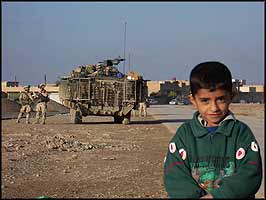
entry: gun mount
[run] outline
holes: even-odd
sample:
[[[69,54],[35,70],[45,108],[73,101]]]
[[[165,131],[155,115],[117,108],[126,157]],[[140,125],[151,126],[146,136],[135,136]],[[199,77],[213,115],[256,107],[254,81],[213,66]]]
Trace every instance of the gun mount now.
[[[115,59],[110,59],[98,62],[96,65],[92,64],[82,65],[79,66],[70,73],[70,77],[75,78],[79,77],[83,77],[94,76],[92,77],[98,76],[96,77],[100,76],[117,77],[121,78],[125,76],[120,72],[119,71],[115,65],[118,65],[121,61],[125,61],[125,59],[122,59],[119,57]]]
[[[121,61],[125,61],[125,59],[119,57],[115,59],[110,59],[98,62],[100,65],[108,67],[106,66],[109,66],[118,65]]]

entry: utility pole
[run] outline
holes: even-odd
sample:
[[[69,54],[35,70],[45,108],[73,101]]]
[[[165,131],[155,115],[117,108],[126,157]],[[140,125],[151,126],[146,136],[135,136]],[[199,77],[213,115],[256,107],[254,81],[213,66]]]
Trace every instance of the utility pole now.
[[[14,80],[15,78],[14,82],[16,88],[18,86],[16,76],[16,74]]]
[[[126,53],[126,26],[127,22],[125,22],[125,26],[124,35],[124,58],[125,60]],[[123,63],[123,74],[125,74],[125,61]]]
[[[44,83],[46,86],[46,74],[44,74]]]
[[[129,56],[129,63],[128,68],[129,66],[129,72],[130,70],[130,53]]]

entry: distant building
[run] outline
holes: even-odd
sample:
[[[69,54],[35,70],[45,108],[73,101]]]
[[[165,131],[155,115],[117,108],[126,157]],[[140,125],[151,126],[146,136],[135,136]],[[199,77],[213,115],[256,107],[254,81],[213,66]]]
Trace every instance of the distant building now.
[[[240,87],[239,86],[239,91],[236,95],[233,100],[233,102],[238,103],[264,103],[264,96],[265,86],[263,85],[244,85]]]
[[[186,91],[183,93],[189,93],[189,80],[157,80],[155,81],[148,81],[147,83],[148,91],[148,95],[149,97],[151,93],[158,93],[159,91],[163,94],[164,94],[171,89],[175,90],[173,91],[177,90],[178,87],[183,89]],[[182,90],[179,91],[182,92]],[[167,85],[164,85],[165,84]]]
[[[148,96],[150,96],[151,93],[158,93],[160,90],[160,84],[162,84],[166,81],[147,81],[148,92]]]
[[[233,87],[233,89],[236,93],[240,91],[240,87],[246,84],[246,80],[232,79]]]
[[[245,85],[241,86],[239,91],[242,92],[264,92],[264,85]]]
[[[190,86],[189,80],[178,80],[180,88],[181,87]]]
[[[19,86],[19,82],[17,81],[2,81],[1,84],[2,87],[18,87]]]
[[[180,93],[181,89],[180,85],[179,87],[179,82],[175,80],[170,80],[172,81],[165,81],[165,82],[160,84],[160,92],[162,96],[169,96],[167,95],[171,92],[175,92],[176,94]]]
[[[236,103],[244,102],[249,103],[264,103],[264,96],[265,86],[263,85],[246,85],[246,80],[232,79],[233,85],[233,89],[235,93],[235,97],[233,98],[233,102]],[[149,81],[147,82],[148,90],[148,95],[149,97],[151,93],[156,93],[160,92],[160,95],[165,96],[171,91],[176,92],[178,96],[182,96],[180,97],[184,98],[189,95],[190,91],[189,80],[161,80],[159,81]]]
[[[2,81],[1,83],[2,89],[1,87],[2,92],[4,92],[8,94],[13,93],[18,93],[22,91],[24,91],[23,86],[21,86],[20,87],[19,82],[9,81]],[[46,86],[45,88],[48,93],[58,93],[59,91],[59,87],[54,84],[46,84]],[[38,86],[31,86],[30,91],[34,92],[38,92],[39,90]]]

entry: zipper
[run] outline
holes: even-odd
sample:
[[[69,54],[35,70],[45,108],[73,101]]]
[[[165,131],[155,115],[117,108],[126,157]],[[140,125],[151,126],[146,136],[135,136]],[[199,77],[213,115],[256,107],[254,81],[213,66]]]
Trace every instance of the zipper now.
[[[214,135],[215,134],[209,133],[209,140],[212,145],[213,143],[213,139]]]

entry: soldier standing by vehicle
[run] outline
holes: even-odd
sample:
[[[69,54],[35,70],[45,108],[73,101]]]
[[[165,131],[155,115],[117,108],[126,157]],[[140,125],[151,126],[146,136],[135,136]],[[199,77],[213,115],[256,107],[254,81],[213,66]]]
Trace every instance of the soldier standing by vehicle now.
[[[139,115],[141,118],[142,114],[145,118],[147,115],[147,108],[146,101],[143,101],[139,103]]]
[[[47,92],[45,89],[45,84],[40,84],[38,87],[40,90],[39,94],[37,96],[36,115],[36,119],[35,123],[39,123],[40,115],[41,113],[42,115],[42,119],[41,124],[45,124],[47,108],[47,102],[50,100]]]
[[[30,85],[26,86],[24,86],[24,90],[26,91],[22,91],[19,97],[20,104],[23,106],[21,108],[17,119],[17,123],[20,123],[20,119],[21,119],[25,111],[26,115],[26,124],[27,124],[31,123],[29,121],[30,115],[31,109],[32,111],[31,105],[33,102],[33,98],[31,93],[30,92]]]

